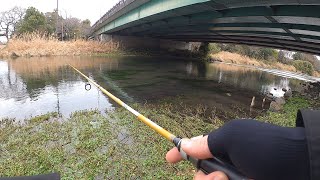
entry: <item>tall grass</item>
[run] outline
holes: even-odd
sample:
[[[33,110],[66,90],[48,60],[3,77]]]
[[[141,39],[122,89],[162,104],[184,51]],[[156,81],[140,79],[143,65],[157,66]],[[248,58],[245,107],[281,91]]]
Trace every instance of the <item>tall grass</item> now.
[[[47,36],[40,33],[29,33],[31,34],[26,34],[10,39],[10,40],[6,47],[0,50],[0,56],[4,57],[8,57],[13,55],[29,57],[30,56],[52,56],[75,55],[88,55],[100,53],[108,53],[113,52],[119,49],[119,43],[107,42],[89,41],[81,39],[69,41],[60,41],[52,36]]]

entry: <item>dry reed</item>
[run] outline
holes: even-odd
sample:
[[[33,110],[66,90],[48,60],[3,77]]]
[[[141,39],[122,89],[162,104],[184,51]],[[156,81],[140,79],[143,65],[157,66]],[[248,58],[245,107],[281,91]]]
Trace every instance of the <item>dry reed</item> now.
[[[119,49],[118,43],[108,42],[89,41],[81,39],[69,41],[60,41],[52,36],[46,36],[39,33],[32,33],[30,34],[25,34],[21,36],[12,38],[9,42],[6,47],[0,50],[0,56],[4,57],[8,57],[14,55],[27,57],[32,56],[61,56],[70,55],[74,56],[81,55],[88,55],[102,53],[110,53],[115,51]]]
[[[277,62],[273,62],[271,66],[271,64],[267,64],[262,61],[259,61],[253,58],[249,58],[249,57],[238,54],[236,53],[232,53],[223,51],[216,54],[212,54],[211,57],[214,59],[219,60],[223,62],[229,63],[240,64],[255,66],[266,68],[274,68],[282,70],[292,71],[295,72],[297,71],[295,67],[291,65],[288,65]]]
[[[320,71],[314,71],[313,76],[318,77],[320,77]]]

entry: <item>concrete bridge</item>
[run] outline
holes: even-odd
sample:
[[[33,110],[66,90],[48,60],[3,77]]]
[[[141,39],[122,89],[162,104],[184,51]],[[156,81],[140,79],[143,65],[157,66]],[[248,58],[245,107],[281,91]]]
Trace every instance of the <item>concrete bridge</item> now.
[[[92,35],[107,40],[118,40],[130,44],[135,42],[139,39],[146,44],[150,46],[164,42],[168,46],[173,44],[186,47],[188,42],[207,42],[230,43],[243,44],[261,46],[298,51],[316,54],[320,54],[320,0],[122,0],[110,10],[98,21],[92,26]]]

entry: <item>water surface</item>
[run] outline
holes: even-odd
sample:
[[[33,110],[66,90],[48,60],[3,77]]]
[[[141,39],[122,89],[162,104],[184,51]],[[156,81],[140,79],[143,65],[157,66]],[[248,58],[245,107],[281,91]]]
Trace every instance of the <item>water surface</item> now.
[[[129,56],[125,57],[52,57],[30,58],[20,58],[13,60],[0,60],[0,82],[1,86],[0,93],[0,118],[8,117],[22,119],[50,112],[58,112],[67,118],[73,111],[88,109],[97,109],[103,112],[119,107],[94,87],[89,91],[84,89],[86,81],[66,65],[71,64],[120,98],[129,103],[137,102],[142,103],[157,103],[163,99],[179,97],[186,104],[191,107],[201,104],[218,112],[219,116],[226,116],[235,109],[242,109],[245,116],[252,116],[256,115],[248,112],[259,112],[268,107],[262,107],[262,99],[266,93],[271,92],[275,95],[283,96],[282,88],[290,88],[294,90],[302,81],[297,79],[291,79],[287,76],[281,77],[281,73],[275,74],[271,72],[224,64],[202,63],[186,59],[178,59],[165,57],[145,57]],[[254,107],[250,108],[254,96]]]

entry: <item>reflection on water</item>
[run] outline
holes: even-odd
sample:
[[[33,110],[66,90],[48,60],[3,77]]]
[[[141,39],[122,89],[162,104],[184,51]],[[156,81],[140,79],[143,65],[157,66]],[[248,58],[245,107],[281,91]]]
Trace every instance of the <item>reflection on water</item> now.
[[[95,61],[83,61],[79,58],[66,61],[61,58],[48,59],[44,58],[35,58],[33,59],[23,59],[7,61],[0,61],[0,81],[1,85],[0,96],[0,117],[8,117],[22,119],[50,112],[58,112],[67,117],[73,111],[88,109],[97,109],[104,112],[104,110],[113,108],[107,98],[105,97],[94,87],[89,91],[85,91],[83,81],[73,72],[67,68],[66,63],[72,63],[81,67],[90,67],[95,68]]]
[[[72,111],[87,109],[98,109],[103,112],[107,109],[113,109],[116,105],[94,87],[89,91],[84,90],[85,81],[71,69],[66,64],[72,64],[123,100],[127,102],[143,102],[147,101],[151,103],[163,98],[180,95],[184,97],[185,102],[191,105],[203,104],[209,107],[215,107],[222,112],[231,111],[233,106],[241,107],[248,111],[254,95],[256,101],[260,101],[266,93],[271,92],[275,95],[279,96],[283,95],[282,87],[294,89],[301,81],[277,76],[262,71],[229,65],[221,64],[198,63],[186,60],[182,60],[145,57],[116,57],[112,58],[96,57],[44,57],[42,58],[19,58],[15,60],[0,61],[0,118],[9,117],[21,119],[54,111],[68,117]],[[262,109],[257,105],[256,110]]]
[[[273,93],[272,94],[277,97],[282,97],[284,94],[283,88],[288,89],[291,87],[294,89],[298,86],[300,81],[295,79],[291,79],[273,75],[265,72],[253,69],[246,68],[225,64],[209,64],[207,75],[207,79],[213,79],[221,83],[226,83],[234,86],[238,88],[261,92],[261,94]]]

